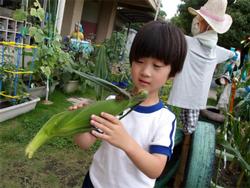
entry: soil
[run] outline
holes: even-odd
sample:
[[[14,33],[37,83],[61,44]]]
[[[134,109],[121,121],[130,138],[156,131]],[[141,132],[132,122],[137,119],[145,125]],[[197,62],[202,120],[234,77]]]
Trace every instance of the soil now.
[[[227,188],[233,188],[237,187],[237,182],[240,176],[241,171],[240,167],[235,165],[231,166],[230,165],[231,162],[227,162],[225,169],[224,167],[223,159],[219,165],[219,159],[216,159],[215,164],[213,180],[214,184],[215,183],[217,178],[217,185]],[[240,188],[244,188],[247,187],[247,180],[245,176],[240,186]]]
[[[0,99],[0,109],[6,108],[14,105],[17,104],[21,103],[21,101],[16,101],[16,104],[15,101],[12,102],[8,100],[1,101]],[[29,100],[27,97],[25,100],[24,98],[22,102],[30,101]]]
[[[5,108],[11,106],[11,103],[8,101],[1,101],[0,104],[0,109]]]

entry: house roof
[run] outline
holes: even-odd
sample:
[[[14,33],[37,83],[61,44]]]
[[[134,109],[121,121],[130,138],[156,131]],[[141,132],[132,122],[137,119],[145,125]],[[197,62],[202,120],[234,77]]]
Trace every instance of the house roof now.
[[[154,19],[154,17],[153,13],[147,12],[142,11],[138,10],[123,8],[117,10],[117,14],[120,18],[126,22],[133,23],[139,23],[137,22],[142,23],[140,22],[144,23],[150,21]]]
[[[153,20],[155,15],[157,4],[155,2],[159,0],[120,0],[118,1],[118,5],[117,12],[119,17],[123,20],[127,22],[133,23],[134,22],[147,22]]]
[[[123,4],[123,6],[132,6],[137,7],[136,9],[138,8],[147,9],[152,11],[155,12],[157,8],[157,3],[160,1],[158,0],[118,0],[118,4]]]

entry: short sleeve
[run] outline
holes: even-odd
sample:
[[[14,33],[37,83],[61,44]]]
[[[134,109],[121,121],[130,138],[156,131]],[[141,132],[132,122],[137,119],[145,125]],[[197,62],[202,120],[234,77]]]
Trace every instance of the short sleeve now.
[[[168,111],[168,113],[160,118],[157,123],[158,123],[158,125],[156,131],[149,149],[150,153],[156,153],[166,155],[170,158],[173,152],[174,145],[174,141],[176,129],[176,118],[174,114],[172,112]]]

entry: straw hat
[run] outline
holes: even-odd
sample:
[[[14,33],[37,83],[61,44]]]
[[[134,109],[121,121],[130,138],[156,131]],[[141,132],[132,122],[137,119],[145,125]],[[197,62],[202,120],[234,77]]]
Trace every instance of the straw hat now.
[[[221,34],[227,32],[229,29],[232,23],[232,20],[231,16],[225,13],[226,12],[227,4],[227,0],[208,0],[206,4],[199,9],[201,10],[196,10],[190,7],[189,6],[188,10],[191,14],[196,15],[198,14],[204,18],[208,24],[212,27],[214,31]]]

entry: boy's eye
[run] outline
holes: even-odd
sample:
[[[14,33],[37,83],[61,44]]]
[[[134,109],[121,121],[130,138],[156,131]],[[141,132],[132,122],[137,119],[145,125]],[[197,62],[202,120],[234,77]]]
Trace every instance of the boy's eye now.
[[[136,63],[140,64],[144,62],[138,60],[134,62]]]
[[[159,68],[164,67],[162,65],[154,64],[155,69],[156,68]]]

